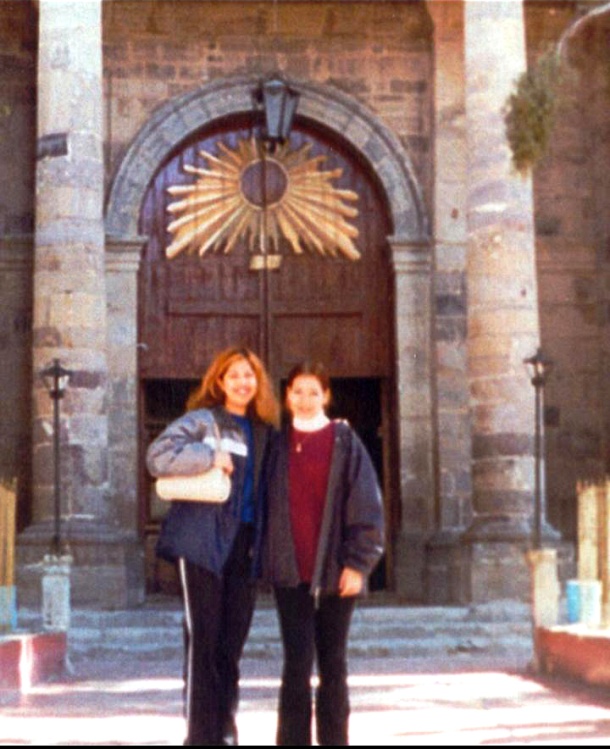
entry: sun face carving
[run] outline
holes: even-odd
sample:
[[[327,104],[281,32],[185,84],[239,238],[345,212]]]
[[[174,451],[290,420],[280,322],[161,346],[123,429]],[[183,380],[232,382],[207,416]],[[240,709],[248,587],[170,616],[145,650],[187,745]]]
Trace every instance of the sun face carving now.
[[[311,144],[306,144],[295,150],[289,150],[288,144],[279,147],[271,154],[262,154],[256,140],[239,140],[234,150],[218,141],[218,157],[204,151],[199,152],[207,163],[207,169],[186,165],[183,169],[197,178],[193,184],[169,186],[168,192],[177,199],[169,204],[168,211],[173,217],[167,228],[173,238],[166,250],[167,257],[172,258],[185,251],[203,256],[207,251],[230,253],[240,239],[245,239],[250,252],[279,253],[280,234],[284,236],[297,255],[307,250],[324,255],[336,256],[340,254],[355,261],[361,256],[353,241],[358,235],[358,229],[348,221],[358,216],[358,210],[351,204],[359,198],[354,191],[336,188],[332,183],[343,174],[341,169],[324,171],[319,168],[326,156],[310,157]]]

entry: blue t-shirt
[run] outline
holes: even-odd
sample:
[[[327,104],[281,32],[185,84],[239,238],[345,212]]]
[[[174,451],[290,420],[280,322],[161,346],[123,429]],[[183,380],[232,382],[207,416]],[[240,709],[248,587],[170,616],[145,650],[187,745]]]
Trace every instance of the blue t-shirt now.
[[[242,430],[246,438],[248,450],[244,480],[241,519],[242,523],[253,523],[255,519],[254,494],[254,437],[252,425],[250,419],[232,414],[232,417]]]

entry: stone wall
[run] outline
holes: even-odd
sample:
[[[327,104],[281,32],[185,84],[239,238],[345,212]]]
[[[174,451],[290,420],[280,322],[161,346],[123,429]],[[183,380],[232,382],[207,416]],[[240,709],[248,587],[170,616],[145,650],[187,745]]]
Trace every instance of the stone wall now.
[[[579,480],[596,478],[608,471],[607,435],[610,404],[608,397],[608,294],[610,273],[609,238],[610,179],[607,168],[610,154],[610,54],[608,50],[609,21],[607,16],[583,27],[566,47],[563,66],[564,82],[560,90],[559,108],[549,152],[535,172],[537,250],[543,348],[556,363],[546,389],[547,489],[550,521],[570,542],[576,538],[576,485]],[[561,36],[575,18],[579,4],[529,3],[527,11],[530,54],[532,61]],[[582,10],[590,10],[590,3],[584,3]]]
[[[278,69],[293,80],[329,84],[358,99],[378,116],[395,133],[409,153],[430,207],[432,168],[430,157],[431,127],[431,26],[425,3],[278,3],[158,2],[114,0],[104,4],[104,56],[107,105],[107,177],[110,181],[132,139],[160,104],[211,81],[228,76],[265,74]]]

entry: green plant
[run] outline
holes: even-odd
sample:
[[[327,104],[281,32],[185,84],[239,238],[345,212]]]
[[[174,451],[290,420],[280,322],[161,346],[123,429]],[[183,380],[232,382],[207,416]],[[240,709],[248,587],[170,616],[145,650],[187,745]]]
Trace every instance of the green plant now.
[[[521,174],[528,174],[546,152],[554,124],[558,97],[558,91],[561,80],[560,60],[555,50],[552,49],[539,58],[538,62],[526,71],[517,79],[514,90],[509,96],[504,113],[506,134],[512,153],[513,166]]]

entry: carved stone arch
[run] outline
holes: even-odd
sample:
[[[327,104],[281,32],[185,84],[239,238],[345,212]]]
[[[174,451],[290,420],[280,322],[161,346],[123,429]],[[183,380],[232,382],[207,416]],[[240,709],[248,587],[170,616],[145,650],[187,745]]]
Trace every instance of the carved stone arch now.
[[[137,237],[141,202],[148,185],[160,163],[173,148],[206,123],[216,119],[250,111],[252,107],[252,92],[258,81],[249,77],[214,82],[171,101],[158,109],[143,127],[131,145],[114,178],[106,209],[106,232],[114,241]],[[320,123],[340,134],[367,160],[386,192],[395,236],[410,244],[428,244],[428,225],[418,185],[409,157],[396,137],[363,105],[334,87],[291,81],[301,95],[298,114]]]

